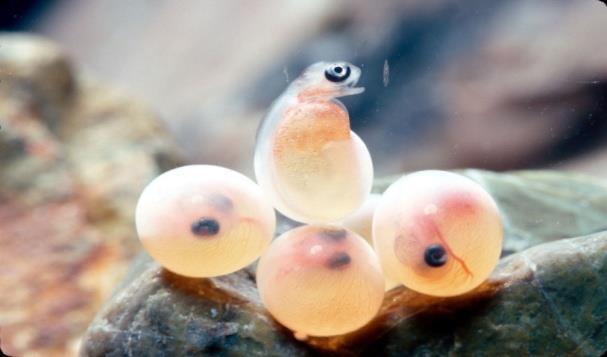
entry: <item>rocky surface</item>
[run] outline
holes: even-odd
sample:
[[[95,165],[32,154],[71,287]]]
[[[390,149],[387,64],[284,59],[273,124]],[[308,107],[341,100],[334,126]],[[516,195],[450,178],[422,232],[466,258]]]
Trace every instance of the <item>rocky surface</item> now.
[[[157,118],[140,104],[102,85],[75,72],[68,58],[54,44],[32,36],[0,34],[0,261],[3,265],[0,271],[0,337],[3,351],[10,355],[70,356],[76,353],[81,335],[103,302],[122,277],[128,264],[138,249],[134,236],[132,220],[135,201],[143,186],[160,172],[176,164],[175,144],[169,139]]]
[[[432,298],[398,287],[388,292],[379,315],[364,329],[348,335],[329,338],[312,338],[304,342],[295,340],[291,333],[274,322],[261,305],[255,288],[253,275],[245,271],[215,279],[189,279],[166,272],[150,261],[142,261],[131,275],[133,279],[106,304],[88,330],[82,345],[81,356],[164,355],[313,355],[318,354],[363,355],[445,355],[450,354],[517,355],[599,355],[607,350],[607,291],[603,283],[607,272],[607,233],[586,234],[603,230],[602,222],[607,218],[607,184],[587,177],[549,172],[526,172],[506,174],[467,170],[465,174],[484,185],[497,200],[504,217],[506,232],[505,246],[510,254],[502,259],[489,280],[471,293],[455,298]],[[377,190],[382,191],[390,179],[377,184]]]

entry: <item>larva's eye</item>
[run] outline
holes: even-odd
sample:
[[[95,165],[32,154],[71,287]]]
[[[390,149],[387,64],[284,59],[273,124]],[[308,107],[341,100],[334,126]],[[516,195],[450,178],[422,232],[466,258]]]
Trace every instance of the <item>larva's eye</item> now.
[[[424,256],[424,260],[428,266],[435,267],[439,267],[444,265],[447,261],[447,253],[442,245],[438,244],[432,244],[425,249]]]
[[[136,208],[136,226],[139,237],[146,251],[165,268],[181,275],[196,277],[209,277],[231,273],[244,267],[257,259],[269,244],[274,233],[275,221],[273,209],[266,201],[257,185],[249,179],[234,171],[214,166],[200,165],[193,165],[179,168],[164,173],[149,184],[142,193]]]
[[[373,235],[374,245],[386,274],[409,288],[426,294],[438,296],[451,296],[465,293],[480,285],[492,272],[500,256],[503,233],[498,210],[494,201],[479,185],[462,176],[442,171],[422,171],[404,177],[397,181],[385,192],[376,209],[373,222]]]
[[[257,271],[257,283],[263,303],[272,315],[281,323],[296,332],[314,336],[328,336],[346,333],[360,328],[374,317],[382,303],[384,291],[384,280],[378,260],[371,247],[360,237],[344,228],[329,226],[303,226],[287,232],[275,240],[260,260]]]
[[[192,233],[197,236],[204,237],[214,237],[219,233],[220,229],[220,224],[216,219],[207,217],[196,220],[192,223],[191,228]]]
[[[325,71],[325,75],[326,79],[332,82],[342,82],[349,78],[351,71],[350,67],[346,64],[336,63],[337,64],[332,64],[327,67]]]

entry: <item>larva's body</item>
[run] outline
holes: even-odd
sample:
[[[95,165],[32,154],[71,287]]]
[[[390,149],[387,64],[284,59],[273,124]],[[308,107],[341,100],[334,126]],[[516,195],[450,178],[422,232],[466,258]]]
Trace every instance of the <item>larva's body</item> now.
[[[210,165],[190,165],[171,170],[159,176],[146,187],[138,202],[136,210],[136,227],[141,242],[148,253],[165,268],[181,275],[193,277],[210,277],[227,274],[243,268],[258,258],[271,241],[275,226],[275,216],[272,207],[266,202],[259,187],[248,178],[232,170]]]
[[[354,233],[336,226],[301,226],[285,233],[275,240],[260,260],[257,271],[257,285],[264,305],[277,320],[300,335],[327,336],[343,334],[360,328],[373,318],[381,306],[384,292],[384,280],[378,259],[369,244]]]
[[[332,64],[318,63],[311,66],[297,79],[288,88],[275,102],[259,128],[255,153],[255,171],[258,182],[278,211],[295,220],[307,223],[331,222],[342,218],[362,204],[370,191],[373,178],[372,162],[368,151],[361,139],[350,130],[349,116],[344,106],[335,97],[361,93],[363,88],[353,88],[360,75],[360,69],[347,63]],[[338,69],[344,78],[337,80],[333,77],[328,77],[327,68]]]
[[[503,231],[497,206],[489,194],[473,181],[462,176],[442,171],[422,171],[402,177],[387,189],[377,207],[373,222],[374,245],[387,276],[394,277],[402,284],[412,289],[429,295],[442,296],[452,296],[462,294],[473,289],[482,283],[492,272],[501,254]]]

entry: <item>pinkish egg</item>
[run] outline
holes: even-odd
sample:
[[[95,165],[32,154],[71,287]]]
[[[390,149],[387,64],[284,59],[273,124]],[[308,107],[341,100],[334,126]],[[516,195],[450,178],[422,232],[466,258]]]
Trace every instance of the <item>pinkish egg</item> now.
[[[343,334],[361,328],[374,317],[380,308],[384,294],[384,280],[378,259],[369,244],[356,234],[341,227],[321,225],[323,226],[301,226],[285,233],[275,240],[261,258],[257,270],[257,284],[263,303],[272,315],[281,323],[300,335],[327,336]]]
[[[222,167],[207,165],[192,165],[177,168],[164,173],[151,182],[144,190],[139,199],[136,210],[136,227],[141,242],[147,252],[159,263],[167,269],[181,275],[193,277],[210,277],[227,274],[243,268],[257,259],[270,243],[275,229],[275,215],[273,209],[264,198],[260,189],[252,180],[237,172]]]
[[[383,195],[376,209],[373,222],[374,245],[386,274],[409,288],[425,294],[439,296],[450,296],[462,294],[475,288],[488,278],[498,261],[502,250],[503,230],[497,205],[489,194],[478,184],[464,176],[442,171],[429,170],[417,172],[403,177],[390,186]]]

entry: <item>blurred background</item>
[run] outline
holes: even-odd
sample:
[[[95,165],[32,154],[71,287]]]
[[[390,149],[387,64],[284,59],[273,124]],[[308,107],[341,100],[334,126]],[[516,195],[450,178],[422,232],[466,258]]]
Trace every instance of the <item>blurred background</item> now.
[[[0,259],[13,268],[0,274],[0,335],[3,348],[18,354],[67,355],[76,351],[80,334],[122,275],[137,248],[132,230],[132,209],[142,186],[160,171],[184,162],[220,164],[251,175],[255,130],[270,104],[307,65],[320,60],[347,60],[363,68],[364,94],[343,99],[350,112],[352,127],[368,145],[378,176],[419,169],[471,167],[498,170],[537,168],[559,169],[607,177],[607,40],[607,6],[598,0],[481,1],[429,0],[204,1],[132,0],[0,0],[0,54],[0,115]],[[9,33],[30,32],[51,41],[58,50],[14,38]],[[25,151],[38,159],[24,170],[22,160],[11,153]],[[52,221],[59,225],[33,237],[25,227],[45,227]],[[32,267],[21,265],[23,254],[41,258]],[[18,292],[6,293],[18,284],[37,287]],[[111,95],[89,83],[93,81],[112,88]],[[36,276],[40,269],[58,274],[43,278]],[[171,135],[154,124],[158,119]],[[42,143],[27,150],[27,142]],[[82,289],[71,291],[77,279]],[[136,105],[121,98],[136,98]],[[47,152],[58,153],[51,161]]]
[[[188,161],[222,164],[250,173],[254,132],[268,105],[305,66],[319,60],[346,59],[364,68],[361,83],[366,89],[365,94],[344,99],[350,111],[352,126],[368,144],[379,175],[423,168],[476,167],[501,170],[534,167],[563,167],[607,175],[607,152],[600,149],[604,141],[607,104],[607,43],[603,38],[607,17],[607,7],[597,0],[568,1],[562,0],[489,2],[480,0],[457,1],[441,0],[331,1],[185,1],[115,0],[3,1],[2,21],[4,29],[34,31],[62,45],[77,66],[145,101],[163,120],[177,139]],[[389,83],[385,86],[383,80],[384,63],[389,69]]]

